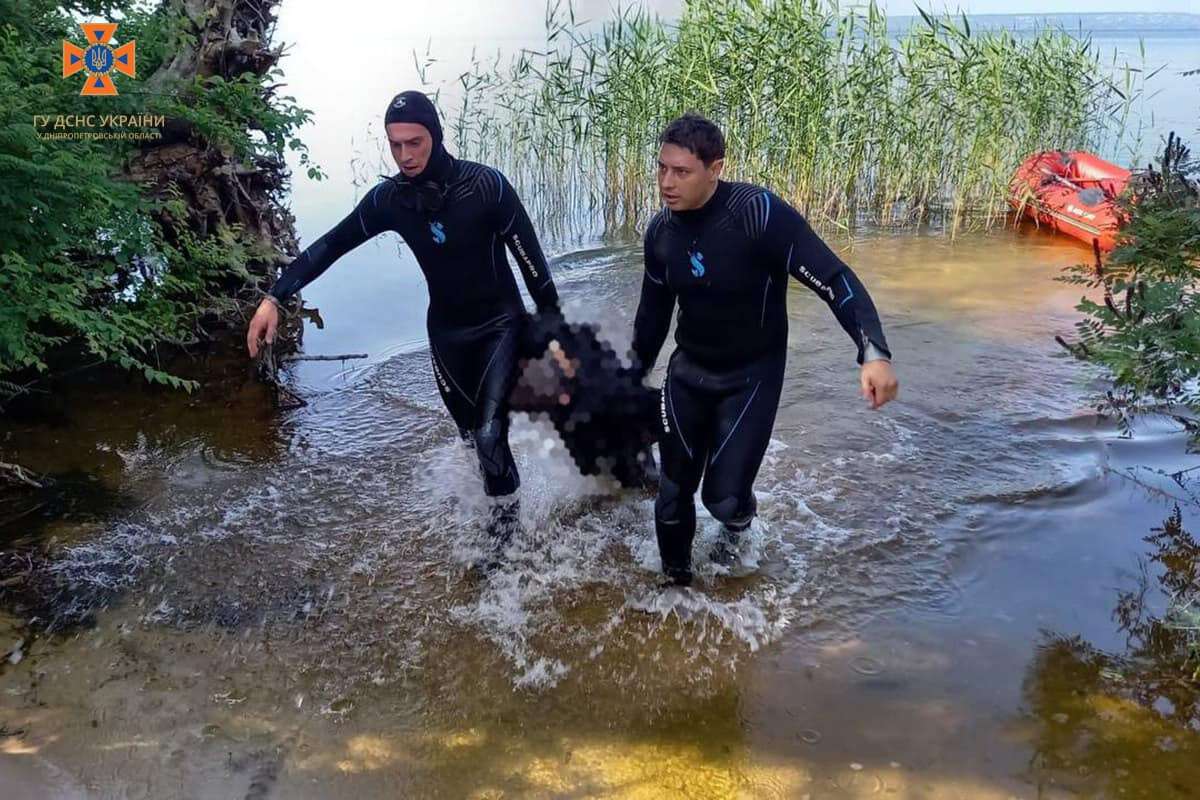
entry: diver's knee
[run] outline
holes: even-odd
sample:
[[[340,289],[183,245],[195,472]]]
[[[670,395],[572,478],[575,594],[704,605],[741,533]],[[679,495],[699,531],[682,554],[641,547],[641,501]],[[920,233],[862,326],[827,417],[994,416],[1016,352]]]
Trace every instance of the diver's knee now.
[[[479,467],[485,483],[485,493],[492,497],[514,493],[520,485],[520,479],[507,440],[507,429],[499,420],[493,420],[472,431]]]
[[[501,446],[507,443],[507,431],[500,420],[493,419],[471,431],[470,435],[477,449],[484,453],[491,453]]]
[[[752,492],[745,495],[728,495],[717,497],[705,494],[702,499],[706,508],[710,514],[732,530],[744,530],[750,526],[756,511],[756,502]]]
[[[676,520],[690,508],[694,511],[694,507],[691,493],[686,492],[680,485],[665,475],[660,474],[658,492],[655,504],[655,514],[658,519],[671,521]]]

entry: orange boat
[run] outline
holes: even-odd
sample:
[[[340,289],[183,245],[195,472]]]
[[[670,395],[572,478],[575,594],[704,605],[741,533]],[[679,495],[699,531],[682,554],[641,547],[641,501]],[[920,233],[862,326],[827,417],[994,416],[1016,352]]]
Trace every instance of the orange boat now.
[[[1112,201],[1123,191],[1131,176],[1131,172],[1085,152],[1045,151],[1029,156],[1016,171],[1010,183],[1010,203],[1015,209],[1061,233],[1074,237],[1089,245],[1096,240],[1101,250],[1108,251],[1115,246],[1120,219]]]

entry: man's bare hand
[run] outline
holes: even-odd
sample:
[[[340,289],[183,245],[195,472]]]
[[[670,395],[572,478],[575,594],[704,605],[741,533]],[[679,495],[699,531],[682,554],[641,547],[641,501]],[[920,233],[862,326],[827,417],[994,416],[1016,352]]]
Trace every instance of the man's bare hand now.
[[[860,375],[862,396],[870,403],[872,409],[878,409],[897,397],[899,387],[897,378],[890,362],[882,359],[877,359],[863,364]]]
[[[247,335],[247,348],[251,358],[256,358],[264,341],[268,345],[273,343],[279,321],[279,311],[275,304],[269,300],[263,300],[259,306],[250,322]]]
[[[548,350],[554,361],[568,379],[574,379],[578,363],[576,360],[568,358],[560,343],[555,339],[549,343]]]

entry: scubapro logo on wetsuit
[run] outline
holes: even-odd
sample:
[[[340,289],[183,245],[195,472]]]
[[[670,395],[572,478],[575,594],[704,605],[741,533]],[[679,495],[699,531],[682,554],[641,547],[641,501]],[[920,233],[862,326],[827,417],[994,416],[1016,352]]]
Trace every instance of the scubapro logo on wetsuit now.
[[[671,429],[668,420],[666,393],[665,381],[664,386],[662,390],[660,390],[660,409],[662,426],[665,433],[671,433]]]
[[[703,261],[704,257],[702,253],[698,251],[690,254],[691,271],[694,276],[698,278],[704,276],[705,272],[705,267]]]
[[[450,390],[450,386],[443,376],[441,371],[438,366],[436,358],[431,358],[435,379],[444,393],[449,394]]]
[[[828,294],[831,300],[835,298],[832,288],[822,282],[818,279],[808,270],[806,266],[798,263],[797,268],[803,277],[819,291]]]
[[[430,222],[430,229],[433,240],[436,244],[444,244],[447,238],[441,222]]]
[[[514,235],[513,242],[519,255],[533,277],[537,279],[538,273],[536,267],[529,258],[519,237],[520,236]]]
[[[399,97],[393,102],[392,107],[398,110],[403,109],[406,105],[406,97]]]

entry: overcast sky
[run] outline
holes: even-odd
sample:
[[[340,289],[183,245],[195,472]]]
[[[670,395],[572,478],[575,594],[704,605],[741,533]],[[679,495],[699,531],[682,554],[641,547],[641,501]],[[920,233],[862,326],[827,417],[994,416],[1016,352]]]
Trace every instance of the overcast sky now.
[[[522,38],[542,32],[545,0],[425,0],[416,3],[405,0],[358,0],[341,7],[349,10],[332,13],[330,4],[301,0],[285,0],[282,17],[286,27],[296,26],[308,29],[313,20],[333,31],[347,26],[361,31],[363,20],[370,20],[375,32],[398,38],[463,38],[491,40],[499,38]],[[1200,13],[1200,0],[997,0],[920,0],[921,7],[960,9],[972,14],[1013,13],[1163,12]],[[607,17],[616,3],[611,0],[574,0],[577,17],[591,19]],[[642,0],[642,4],[666,16],[676,15],[683,0]],[[880,0],[880,4],[892,15],[915,14],[915,0]]]

